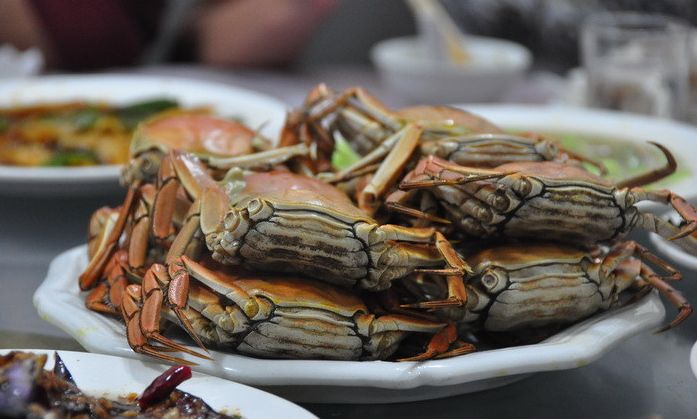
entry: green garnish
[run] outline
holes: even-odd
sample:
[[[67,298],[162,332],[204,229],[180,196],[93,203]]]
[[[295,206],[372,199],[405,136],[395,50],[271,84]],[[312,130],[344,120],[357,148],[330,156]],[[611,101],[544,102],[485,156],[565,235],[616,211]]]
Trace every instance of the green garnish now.
[[[57,151],[51,159],[44,163],[44,166],[62,167],[65,166],[76,166],[93,165],[98,163],[97,155],[94,152],[86,150],[73,150],[69,151]]]
[[[332,155],[332,165],[338,169],[341,170],[351,165],[356,162],[361,158],[349,145],[343,138],[337,137],[335,140],[335,149]]]
[[[0,115],[0,133],[7,131],[9,129],[11,121],[7,117]]]
[[[102,112],[97,109],[91,108],[84,109],[78,110],[70,114],[71,121],[74,126],[78,131],[82,131],[87,130],[93,127],[97,121],[103,114]]]
[[[115,114],[128,129],[133,129],[142,121],[160,112],[180,106],[177,101],[169,99],[156,99],[137,103],[120,108],[115,111]]]

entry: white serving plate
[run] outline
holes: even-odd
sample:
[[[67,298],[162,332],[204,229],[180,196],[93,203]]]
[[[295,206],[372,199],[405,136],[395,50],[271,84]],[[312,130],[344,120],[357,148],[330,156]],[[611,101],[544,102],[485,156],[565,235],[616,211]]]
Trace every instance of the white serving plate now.
[[[59,350],[58,353],[80,389],[86,394],[96,397],[105,397],[113,399],[133,393],[139,394],[158,376],[169,367],[160,364],[106,355]],[[177,386],[178,389],[202,398],[211,408],[231,415],[238,414],[247,419],[287,418],[304,419],[317,418],[313,414],[290,402],[269,393],[227,380],[198,373],[193,373],[190,379]],[[52,369],[54,364],[54,351],[42,349],[2,349],[0,355],[16,350],[49,355],[45,368]]]
[[[556,105],[513,105],[457,104],[456,106],[484,117],[503,128],[520,131],[534,131],[550,133],[572,133],[588,136],[621,140],[644,146],[649,141],[659,142],[668,148],[676,158],[680,167],[685,167],[690,175],[673,182],[660,185],[669,189],[687,199],[697,198],[697,161],[694,157],[697,143],[697,127],[666,119],[620,112]]]
[[[632,305],[598,315],[565,330],[539,344],[485,351],[449,359],[402,363],[378,361],[363,362],[296,360],[266,360],[212,350],[212,361],[187,358],[199,363],[195,370],[227,378],[250,385],[258,386],[295,401],[337,403],[387,403],[430,399],[483,390],[504,385],[520,379],[529,373],[575,368],[588,364],[633,335],[655,329],[661,324],[666,312],[657,293],[652,294]],[[77,277],[87,264],[86,247],[80,246],[62,253],[51,264],[46,278],[34,295],[34,304],[40,316],[68,333],[89,351],[140,359],[149,359],[133,352],[126,342],[123,325],[114,319],[87,310],[84,305],[84,295],[78,290]]]
[[[676,245],[664,239],[655,233],[649,234],[649,238],[652,243],[658,250],[662,254],[667,257],[672,261],[674,261],[681,265],[693,270],[697,270],[697,256],[692,255]]]
[[[7,107],[49,102],[62,102],[76,100],[104,102],[117,105],[155,98],[165,97],[178,100],[183,107],[210,106],[218,116],[239,116],[252,129],[261,128],[261,132],[271,138],[276,138],[285,119],[286,106],[281,102],[268,96],[248,90],[227,85],[182,78],[148,75],[105,74],[101,75],[70,75],[0,80],[0,107]],[[7,194],[66,196],[111,192],[117,190],[120,165],[111,165],[71,168],[17,167],[0,165],[0,193]]]

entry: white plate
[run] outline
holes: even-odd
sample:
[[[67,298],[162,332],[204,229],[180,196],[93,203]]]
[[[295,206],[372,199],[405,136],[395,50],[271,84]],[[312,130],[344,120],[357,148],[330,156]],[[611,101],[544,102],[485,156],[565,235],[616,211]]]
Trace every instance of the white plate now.
[[[168,368],[164,365],[117,357],[90,353],[58,350],[58,353],[80,389],[86,394],[96,397],[105,397],[113,399],[133,393],[139,394],[158,376]],[[223,411],[229,415],[240,414],[244,419],[289,418],[301,419],[316,418],[311,413],[292,403],[271,394],[234,382],[194,372],[191,378],[176,388],[202,398],[207,404],[217,411]],[[47,369],[54,368],[54,351],[41,349],[2,349],[0,354],[6,354],[13,350],[24,351],[48,355]]]
[[[588,109],[565,106],[509,105],[476,105],[461,104],[457,106],[482,116],[507,129],[522,131],[528,130],[556,134],[572,133],[584,136],[605,138],[637,144],[645,150],[653,148],[646,145],[647,141],[654,141],[665,145],[677,159],[680,170],[686,172],[678,180],[664,182],[659,186],[668,188],[687,199],[697,197],[697,159],[695,159],[695,142],[697,138],[697,128],[670,120],[653,117],[610,111]],[[657,164],[663,164],[662,160]]]
[[[482,390],[508,384],[534,372],[575,368],[588,364],[630,336],[657,328],[664,318],[665,310],[657,294],[653,293],[633,305],[598,315],[565,330],[539,344],[485,351],[450,359],[400,363],[379,361],[362,362],[295,360],[265,360],[212,350],[213,361],[191,360],[201,363],[194,369],[251,385],[259,386],[293,400],[309,402],[382,403],[431,399]],[[84,296],[79,291],[76,279],[87,264],[86,247],[80,246],[67,251],[57,257],[51,264],[46,279],[34,294],[34,304],[40,316],[68,333],[89,351],[142,359],[149,359],[135,353],[129,348],[124,335],[124,326],[116,320],[87,310],[84,305]]]
[[[673,244],[654,233],[650,233],[649,237],[653,245],[657,248],[659,252],[666,256],[671,260],[676,262],[681,265],[693,270],[697,270],[697,257],[690,254],[681,248],[674,244]]]
[[[276,138],[285,119],[286,106],[282,102],[262,94],[226,85],[181,78],[145,75],[104,74],[100,75],[45,76],[33,78],[13,79],[0,81],[0,107],[5,107],[50,102],[62,102],[74,100],[95,101],[119,105],[155,98],[165,97],[177,100],[185,107],[211,106],[219,116],[238,116],[249,126],[254,129],[262,127],[262,133],[272,138]],[[30,195],[67,195],[100,193],[117,190],[120,166],[108,165],[76,168],[53,168],[0,166],[0,193]]]

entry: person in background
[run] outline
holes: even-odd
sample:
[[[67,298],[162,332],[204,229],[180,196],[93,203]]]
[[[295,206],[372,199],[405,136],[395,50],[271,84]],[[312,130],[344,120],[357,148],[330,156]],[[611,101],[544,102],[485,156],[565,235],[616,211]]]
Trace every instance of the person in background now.
[[[8,43],[19,49],[37,47],[42,51],[49,68],[77,71],[140,64],[151,64],[174,59],[196,60],[204,64],[219,66],[278,66],[287,64],[296,56],[325,18],[334,10],[338,0],[140,0],[1,0],[0,5],[0,44]]]

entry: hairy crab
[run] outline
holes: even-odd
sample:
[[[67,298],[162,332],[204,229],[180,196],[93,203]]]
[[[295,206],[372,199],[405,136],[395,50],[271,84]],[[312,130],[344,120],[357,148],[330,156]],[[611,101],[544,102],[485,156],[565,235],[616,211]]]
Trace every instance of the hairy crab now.
[[[436,334],[446,324],[400,314],[373,315],[358,296],[346,290],[320,282],[296,277],[252,274],[238,269],[231,270],[214,263],[206,266],[184,256],[177,267],[195,279],[188,290],[188,305],[181,313],[191,325],[193,333],[206,345],[230,349],[243,353],[266,358],[327,359],[355,360],[364,359],[385,359],[391,356],[405,337],[411,333]],[[129,345],[136,351],[174,362],[187,362],[160,351],[148,342],[153,340],[166,344],[169,348],[193,353],[187,348],[176,345],[159,334],[160,312],[163,297],[159,287],[146,279],[141,286],[129,284],[122,309],[127,325]],[[179,316],[170,309],[165,309],[165,315],[176,322]]]
[[[697,251],[697,244],[691,235],[697,227],[697,211],[682,198],[667,190],[648,190],[638,187],[674,173],[676,163],[669,151],[662,146],[656,144],[664,153],[668,161],[661,169],[615,184],[573,166],[550,162],[523,162],[506,164],[490,170],[463,167],[432,156],[422,160],[400,185],[403,190],[428,190],[433,194],[444,209],[444,214],[464,235],[482,238],[511,237],[544,238],[548,240],[570,243],[590,244],[610,241],[621,238],[636,227],[640,227],[676,241],[681,246]],[[641,212],[635,204],[641,201],[650,201],[668,204],[675,208],[686,221],[684,226],[678,227],[650,213]],[[388,205],[400,211],[409,194],[398,193],[388,199]],[[419,212],[411,209],[411,215]]]
[[[80,277],[80,288],[89,291],[85,303],[90,309],[119,316],[125,320],[129,345],[136,351],[174,362],[187,362],[168,352],[176,351],[204,358],[208,356],[167,338],[159,331],[165,319],[181,325],[200,347],[215,346],[266,358],[387,359],[411,332],[432,338],[425,352],[402,360],[419,360],[464,354],[475,348],[459,338],[458,331],[504,333],[521,329],[568,324],[640,297],[653,288],[661,291],[680,311],[670,327],[679,323],[693,311],[688,302],[665,281],[679,279],[681,274],[634,242],[619,242],[632,228],[641,227],[668,237],[697,253],[697,212],[671,191],[650,191],[641,186],[674,172],[676,164],[669,152],[658,144],[668,160],[664,168],[615,184],[582,169],[578,161],[589,162],[534,134],[508,135],[489,122],[456,108],[424,106],[391,111],[359,88],[336,94],[321,86],[311,92],[303,108],[290,113],[278,148],[256,144],[252,132],[223,122],[219,134],[216,123],[195,117],[154,120],[141,126],[146,146],[136,146],[128,193],[121,207],[100,209],[91,218],[89,230],[89,265]],[[335,139],[343,136],[362,155],[356,163],[336,173],[330,161]],[[639,200],[673,205],[687,223],[678,227],[638,209]],[[197,147],[220,134],[225,140],[237,131],[240,137],[226,145],[242,150],[216,153]],[[407,219],[377,210],[383,205],[411,216]],[[356,204],[336,185],[356,192]],[[452,243],[471,253],[464,259]],[[667,272],[662,278],[655,274],[650,265]],[[529,242],[540,239],[564,244]]]
[[[130,148],[130,163],[124,168],[122,176],[123,183],[128,185],[138,181],[150,182],[155,180],[161,161],[169,150],[176,149],[184,149],[203,157],[222,156],[226,157],[243,155],[252,153],[254,149],[253,143],[257,134],[246,126],[238,122],[203,114],[189,114],[183,113],[156,117],[139,124],[134,133]]]
[[[294,273],[351,288],[360,288],[375,291],[389,287],[392,281],[416,271],[447,275],[451,283],[458,284],[467,267],[443,236],[433,228],[410,228],[392,225],[381,225],[361,212],[341,191],[321,181],[288,172],[247,173],[232,171],[220,185],[211,177],[202,163],[191,155],[171,151],[161,165],[159,177],[160,188],[154,207],[159,208],[157,201],[175,199],[181,185],[193,202],[168,250],[164,263],[150,266],[143,278],[143,293],[158,295],[155,306],[165,304],[179,319],[192,338],[198,339],[194,329],[184,313],[188,306],[190,273],[181,267],[185,256],[199,257],[204,243],[214,260],[227,265],[238,265],[262,271]],[[90,294],[87,301],[102,311],[113,310],[116,305],[103,303],[112,293],[113,276],[121,275],[124,264],[113,260],[117,257],[118,239],[128,218],[137,218],[136,194],[132,188],[120,210],[118,218],[113,224],[110,240],[105,240],[80,278],[81,289],[88,289],[98,283],[97,289]],[[154,225],[171,226],[175,208],[163,206],[156,219],[148,222]],[[154,332],[148,336],[173,349],[184,350],[179,346]],[[460,299],[461,286],[453,286],[453,299]],[[134,244],[136,226],[131,233],[129,254]],[[107,281],[96,282],[106,274]],[[121,281],[118,290],[124,288]]]
[[[158,116],[140,124],[134,133],[130,148],[131,160],[123,171],[122,180],[125,185],[155,181],[162,160],[170,150],[184,150],[199,157],[211,171],[224,173],[228,169],[232,167],[252,168],[261,166],[266,167],[296,156],[306,155],[311,152],[305,144],[292,147],[272,148],[271,141],[237,121],[201,114],[183,114]]]
[[[436,283],[414,287],[420,301],[425,293],[435,300],[413,303],[404,306],[434,309],[441,319],[456,322],[461,334],[467,331],[508,332],[526,331],[572,324],[599,312],[637,300],[655,288],[678,309],[678,316],[659,331],[667,330],[683,322],[693,311],[691,304],[676,290],[665,281],[681,280],[679,272],[635,242],[618,242],[610,248],[596,248],[589,252],[575,247],[536,243],[530,244],[498,245],[475,251],[466,258],[473,268],[473,273],[465,283],[467,299],[461,307],[453,307],[439,299],[445,289]],[[443,329],[439,334],[451,336],[434,336],[434,340],[451,343],[457,342],[457,334]],[[423,353],[410,360],[423,360],[436,355],[435,353]],[[666,276],[658,276],[648,263],[665,270]],[[439,351],[447,354],[448,344],[441,343]],[[629,295],[622,298],[626,291]]]
[[[555,141],[533,134],[522,136],[505,134],[499,127],[480,117],[461,109],[445,106],[418,106],[392,111],[362,88],[350,88],[338,95],[323,85],[319,85],[310,92],[302,108],[290,113],[280,143],[288,146],[299,142],[308,144],[318,142],[326,160],[330,160],[334,145],[333,133],[338,133],[364,158],[354,166],[354,170],[367,166],[381,159],[395,146],[399,137],[398,133],[410,123],[421,128],[418,145],[410,150],[404,147],[399,150],[400,154],[417,152],[422,156],[435,155],[463,165],[478,167],[494,167],[507,162],[524,161],[566,161],[570,159],[591,163],[604,172],[602,165],[563,149]],[[346,170],[341,175],[346,178],[350,171]]]

